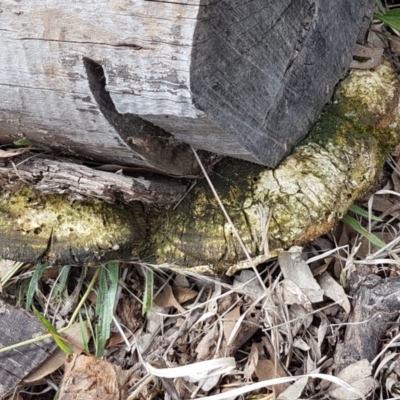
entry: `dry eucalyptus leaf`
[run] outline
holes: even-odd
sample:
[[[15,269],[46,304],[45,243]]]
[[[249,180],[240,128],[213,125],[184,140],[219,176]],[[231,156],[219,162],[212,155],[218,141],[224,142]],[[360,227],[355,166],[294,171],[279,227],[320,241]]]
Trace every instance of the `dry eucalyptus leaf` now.
[[[259,381],[266,381],[271,379],[285,377],[286,375],[280,373],[281,370],[277,367],[273,361],[269,359],[259,359],[255,369],[255,373]],[[275,393],[279,394],[283,392],[287,388],[289,384],[288,383],[284,384],[279,384],[274,386]]]
[[[173,307],[180,311],[182,313],[186,311],[180,304],[175,297],[172,289],[170,285],[165,285],[162,291],[158,294],[154,300],[155,304],[161,307]]]
[[[252,378],[253,373],[254,373],[258,363],[259,357],[259,349],[257,345],[257,343],[253,342],[251,346],[251,349],[248,358],[247,362],[244,369],[244,375],[247,380],[251,380]]]
[[[67,356],[61,349],[57,349],[42,365],[26,377],[23,381],[24,384],[27,384],[36,382],[52,373],[61,367],[65,362]],[[81,327],[80,323],[74,323],[62,336],[68,341],[68,345],[72,348],[75,354],[80,354],[82,351],[84,346],[82,334]],[[90,333],[86,325],[86,337],[90,338]]]
[[[351,306],[347,296],[342,286],[337,283],[331,276],[329,273],[325,272],[316,278],[319,284],[324,291],[325,296],[326,296],[337,302],[345,311],[347,315],[351,311]]]
[[[4,150],[0,149],[0,158],[9,158],[13,157],[18,156],[25,153],[30,151],[31,147],[27,147],[25,148],[16,149]]]
[[[218,334],[219,333],[218,326],[219,325],[215,324],[213,326],[206,334],[199,343],[196,349],[197,357],[196,356],[197,361],[200,361],[208,359],[212,354],[215,346],[217,342]]]
[[[172,291],[175,298],[179,303],[180,304],[184,303],[198,296],[198,291],[186,287],[182,287],[176,286],[178,287],[172,287]]]
[[[236,306],[236,307],[225,315],[223,323],[223,328],[225,340],[228,341],[235,326],[240,317],[240,306]]]
[[[295,304],[302,305],[309,311],[313,311],[312,305],[309,299],[298,285],[293,281],[288,279],[284,279],[278,286],[282,292],[282,296],[286,304],[293,305]]]
[[[292,384],[283,392],[278,396],[278,400],[295,400],[299,399],[309,379],[308,377],[303,377]],[[314,371],[311,372],[318,373],[319,369],[315,369]]]
[[[375,388],[377,383],[371,375],[372,368],[368,360],[364,359],[350,365],[342,370],[337,377],[350,384],[354,388],[359,391],[365,396]],[[341,400],[356,400],[362,397],[336,384],[332,384],[329,393],[333,398]]]
[[[301,289],[304,294],[312,303],[323,301],[323,291],[318,284],[313,275],[309,267],[301,257],[302,255],[302,248],[298,247],[293,247],[288,251],[282,252],[278,257],[279,264],[286,281],[290,280],[296,283],[297,286]]]

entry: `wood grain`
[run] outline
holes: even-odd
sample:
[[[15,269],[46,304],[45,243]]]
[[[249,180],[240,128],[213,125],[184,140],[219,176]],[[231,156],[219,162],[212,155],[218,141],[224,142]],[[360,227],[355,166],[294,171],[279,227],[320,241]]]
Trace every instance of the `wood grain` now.
[[[19,2],[4,0],[1,7],[0,66],[0,142],[5,143],[23,137],[75,156],[106,162],[139,167],[177,176],[196,175],[198,169],[187,143],[204,150],[235,157],[274,167],[304,135],[330,97],[334,86],[346,73],[357,37],[364,28],[374,4],[373,0],[346,0],[330,1],[308,0],[285,0],[277,3],[271,0],[193,0],[189,1],[105,0],[92,1],[30,0]]]
[[[0,398],[3,399],[11,391],[31,372],[40,366],[51,354],[57,347],[53,339],[45,339],[47,340],[37,342],[12,351],[0,354]],[[12,306],[0,300],[0,348],[2,348],[43,335],[47,333],[39,321],[27,313]]]

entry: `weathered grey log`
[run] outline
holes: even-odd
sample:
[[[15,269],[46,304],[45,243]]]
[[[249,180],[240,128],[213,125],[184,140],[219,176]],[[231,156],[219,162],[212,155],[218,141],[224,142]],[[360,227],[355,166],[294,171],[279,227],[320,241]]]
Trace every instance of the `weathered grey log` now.
[[[224,160],[216,167],[213,182],[251,256],[258,263],[295,244],[302,244],[330,230],[357,197],[364,194],[374,181],[392,147],[399,142],[399,119],[397,107],[399,103],[399,83],[390,66],[384,63],[375,70],[353,71],[348,78],[339,85],[333,102],[315,126],[310,135],[277,169],[271,170],[255,164],[231,159]],[[42,196],[28,188],[16,193],[6,191],[0,199],[0,257],[26,261],[36,261],[43,256],[62,263],[81,262],[93,260],[139,256],[158,263],[168,262],[183,266],[212,265],[218,269],[225,270],[235,264],[239,267],[248,267],[245,256],[206,182],[199,182],[176,208],[165,211],[155,208],[145,210],[140,204],[126,205],[110,205],[91,200],[72,202],[68,196]],[[268,228],[269,253],[261,240]],[[260,211],[270,212],[272,218],[268,226]]]
[[[186,191],[186,186],[173,181],[154,177],[146,177],[139,175],[135,177],[93,169],[82,165],[65,161],[47,159],[30,154],[16,158],[0,160],[0,186],[5,190],[15,190],[16,185],[27,184],[34,189],[44,194],[72,194],[76,197],[80,195],[113,203],[118,200],[127,203],[134,201],[140,201],[144,203],[175,204],[183,197]]]
[[[180,142],[192,143],[197,148],[252,161],[274,167],[304,135],[330,97],[334,86],[346,73],[357,37],[369,21],[375,0],[285,0],[277,2],[272,0],[121,0],[99,0],[95,2],[49,0],[2,0],[0,17],[0,142],[6,143],[23,137],[57,150],[103,162],[154,169],[171,175],[191,175],[200,172],[189,147]]]
[[[0,354],[0,399],[4,399],[26,376],[40,366],[51,354],[57,347],[53,339],[46,339],[46,340],[30,344],[23,347],[6,353]],[[26,313],[0,300],[0,348],[7,347],[33,338],[47,333],[43,327],[40,321]]]

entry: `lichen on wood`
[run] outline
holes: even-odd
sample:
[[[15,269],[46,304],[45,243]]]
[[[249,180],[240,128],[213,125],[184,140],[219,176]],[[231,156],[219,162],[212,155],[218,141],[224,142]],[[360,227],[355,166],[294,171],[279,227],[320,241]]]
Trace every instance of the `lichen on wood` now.
[[[140,249],[143,245],[146,229],[144,221],[143,208],[140,203],[133,203],[129,205],[115,205],[93,199],[79,200],[73,200],[67,195],[48,195],[42,196],[28,188],[24,188],[15,194],[3,193],[0,202],[0,231],[1,237],[0,256],[9,259],[34,262],[46,260],[61,263],[98,263],[103,257],[131,257],[134,248]]]

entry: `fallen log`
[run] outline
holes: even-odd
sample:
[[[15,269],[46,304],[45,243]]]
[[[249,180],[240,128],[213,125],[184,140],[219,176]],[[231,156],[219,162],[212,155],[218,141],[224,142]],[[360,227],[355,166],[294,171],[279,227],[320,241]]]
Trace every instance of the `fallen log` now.
[[[358,36],[362,36],[371,18],[375,0],[338,0],[334,1],[298,0],[189,0],[107,0],[62,2],[58,0],[3,0],[1,5],[0,68],[1,101],[0,114],[0,142],[9,144],[18,139],[25,138],[50,149],[90,160],[127,166],[136,166],[176,176],[197,175],[199,170],[188,143],[200,149],[244,159],[273,167],[302,139],[331,96],[334,86],[346,74]]]
[[[212,176],[215,187],[252,257],[257,261],[262,261],[295,244],[304,243],[330,230],[352,203],[370,187],[393,146],[399,142],[398,116],[398,81],[390,66],[383,64],[374,70],[354,71],[338,87],[334,100],[315,125],[309,137],[275,170],[242,161],[226,159],[217,166]],[[201,181],[175,209],[162,211],[150,207],[145,210],[141,204],[124,205],[118,204],[111,205],[92,200],[72,201],[65,195],[38,196],[31,188],[15,193],[4,191],[0,203],[0,233],[1,237],[0,256],[27,261],[36,261],[45,254],[50,255],[55,262],[76,263],[92,260],[140,256],[158,263],[169,262],[184,266],[212,265],[218,270],[226,270],[233,265],[246,267],[245,257],[207,184]],[[267,229],[269,249],[261,242]],[[269,227],[261,215],[270,212]]]

